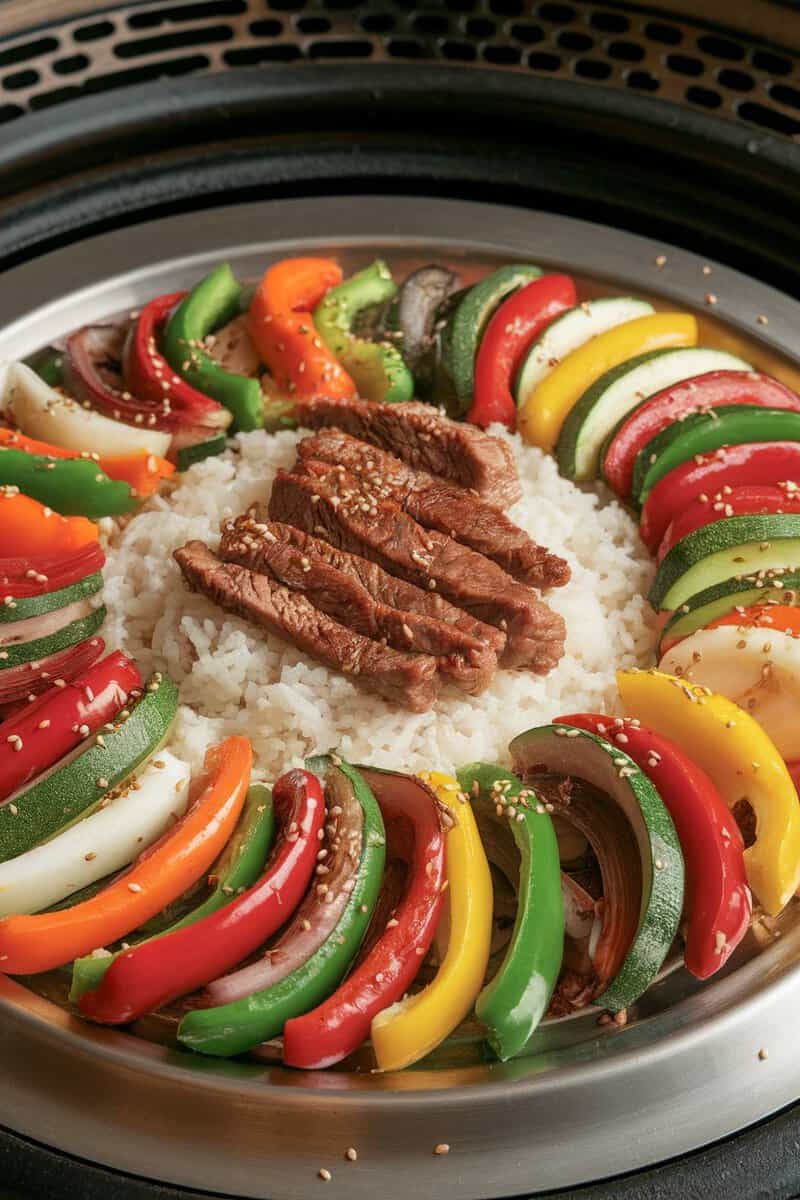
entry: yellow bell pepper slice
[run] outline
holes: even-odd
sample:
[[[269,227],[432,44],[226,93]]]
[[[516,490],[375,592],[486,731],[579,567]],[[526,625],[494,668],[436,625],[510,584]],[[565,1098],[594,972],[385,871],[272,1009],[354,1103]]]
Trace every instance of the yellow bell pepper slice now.
[[[626,322],[592,338],[565,357],[538,385],[517,412],[518,429],[524,441],[538,446],[548,452],[554,449],[565,420],[583,393],[605,373],[639,354],[667,348],[693,346],[698,340],[697,320],[690,314],[666,312],[642,317]]]
[[[436,976],[424,990],[387,1008],[372,1020],[371,1037],[379,1069],[383,1071],[402,1069],[424,1057],[445,1039],[471,1010],[483,984],[489,958],[493,915],[493,893],[490,870],[470,804],[459,800],[459,784],[453,777],[437,772],[427,772],[420,775],[451,815],[453,823],[446,836],[446,871],[447,883],[445,923],[449,915],[449,938],[446,951]]]
[[[730,808],[746,798],[756,816],[756,840],[744,853],[748,884],[767,912],[774,915],[784,907],[800,885],[800,801],[782,758],[768,735],[750,715],[726,697],[654,669],[647,671],[620,671],[616,679],[626,712],[668,737],[709,775]]]

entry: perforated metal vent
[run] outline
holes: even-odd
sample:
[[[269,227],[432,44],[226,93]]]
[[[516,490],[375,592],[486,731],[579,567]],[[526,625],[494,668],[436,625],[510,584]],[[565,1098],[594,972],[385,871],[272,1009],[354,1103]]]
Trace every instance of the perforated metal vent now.
[[[583,80],[601,87],[652,94],[789,138],[800,138],[800,67],[797,53],[690,18],[661,15],[608,3],[514,0],[293,0],[157,0],[105,9],[89,0],[90,15],[50,23],[0,41],[0,121],[10,121],[26,112],[57,105],[75,98],[161,77],[220,72],[254,64],[277,70],[284,63],[354,60],[439,62]],[[0,22],[9,29],[9,9],[35,17],[36,1],[12,2]],[[48,17],[58,5],[51,3],[37,10]]]

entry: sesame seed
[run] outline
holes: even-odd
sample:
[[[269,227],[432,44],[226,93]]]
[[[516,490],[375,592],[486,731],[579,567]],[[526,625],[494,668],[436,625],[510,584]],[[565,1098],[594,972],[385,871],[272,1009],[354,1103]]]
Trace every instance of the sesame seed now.
[[[434,1149],[433,1153],[438,1156],[448,1155],[450,1151],[450,1144],[443,1142],[437,1144]]]
[[[331,1173],[328,1169],[324,1168],[319,1168],[318,1175],[321,1180],[327,1182],[331,1181],[332,1177]]]
[[[716,305],[718,301],[718,298],[715,293],[711,292],[707,292],[704,297],[705,303],[710,306]]]
[[[767,1047],[761,1047],[758,1052],[758,1059],[761,1061],[766,1061],[768,1057],[769,1053]]]
[[[655,266],[660,269],[667,263],[667,258],[665,254],[660,254],[655,257],[654,262]]]
[[[137,894],[142,892],[142,887],[139,883],[132,882],[127,885],[130,892]]]
[[[345,1153],[345,1157],[348,1161],[353,1162],[357,1161],[358,1155],[356,1149],[350,1146]]]

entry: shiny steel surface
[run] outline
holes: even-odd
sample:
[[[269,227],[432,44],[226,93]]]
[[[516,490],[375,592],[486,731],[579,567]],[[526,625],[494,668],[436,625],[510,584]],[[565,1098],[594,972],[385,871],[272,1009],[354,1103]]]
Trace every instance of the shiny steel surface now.
[[[303,1074],[264,1062],[209,1061],[129,1033],[90,1027],[44,996],[0,975],[0,1123],[54,1147],[136,1174],[245,1197],[298,1200],[317,1186],[320,1166],[333,1171],[324,1195],[335,1200],[457,1193],[465,1200],[533,1192],[608,1176],[673,1156],[740,1129],[799,1097],[800,924],[794,907],[761,939],[769,944],[759,953],[753,938],[716,982],[700,987],[682,970],[667,972],[636,1008],[626,1028],[599,1027],[596,1011],[544,1025],[530,1056],[505,1066],[487,1061],[468,1034],[416,1070],[383,1076],[361,1069]],[[698,308],[715,344],[746,337],[749,358],[797,386],[799,376],[791,353],[800,319],[800,304],[721,266],[704,275],[702,260],[675,248],[574,220],[515,209],[435,200],[355,197],[248,205],[171,218],[78,243],[6,273],[0,296],[0,359],[21,355],[84,321],[134,307],[155,293],[191,283],[211,264],[226,256],[241,276],[258,276],[268,259],[309,249],[332,250],[351,266],[381,252],[400,268],[424,256],[462,262],[467,271],[486,263],[525,258],[575,271],[600,292],[611,286]],[[142,1025],[141,1034],[169,1040],[169,1025]],[[49,996],[63,994],[57,980],[34,984]],[[718,300],[710,319],[704,297],[711,287]],[[452,1153],[437,1158],[432,1147],[448,1141]],[[356,1165],[343,1160],[348,1146],[359,1150]]]

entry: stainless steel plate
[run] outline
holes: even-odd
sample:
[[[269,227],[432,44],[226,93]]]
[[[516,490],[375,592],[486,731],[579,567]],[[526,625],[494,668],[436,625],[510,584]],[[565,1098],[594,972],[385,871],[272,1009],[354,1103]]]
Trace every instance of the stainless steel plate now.
[[[0,975],[0,1124],[80,1157],[160,1180],[247,1197],[293,1200],[310,1193],[320,1166],[333,1171],[325,1196],[344,1199],[436,1194],[455,1189],[467,1200],[567,1186],[641,1167],[724,1136],[797,1099],[800,926],[793,909],[781,920],[775,940],[759,954],[746,946],[720,980],[700,988],[682,971],[668,972],[643,1000],[626,1029],[600,1028],[596,1012],[543,1026],[531,1056],[506,1066],[486,1061],[468,1036],[417,1070],[383,1076],[360,1069],[305,1074],[262,1063],[208,1061],[139,1036],[87,1026],[46,997],[51,982],[35,984],[42,995]],[[547,214],[449,201],[374,197],[279,202],[218,209],[138,226],[76,244],[6,274],[0,300],[0,358],[18,357],[80,323],[136,306],[155,293],[192,283],[209,265],[226,257],[241,276],[257,276],[272,257],[328,249],[354,267],[380,252],[402,267],[431,256],[461,261],[466,273],[502,260],[527,258],[573,271],[598,293],[611,287],[655,295],[661,305],[690,305],[702,314],[705,338],[720,346],[746,343],[749,359],[798,387],[800,375],[791,347],[800,321],[800,304],[744,276],[650,240]],[[432,1153],[440,1141],[452,1145],[446,1158]],[[360,1153],[355,1165],[343,1160],[349,1145]]]

